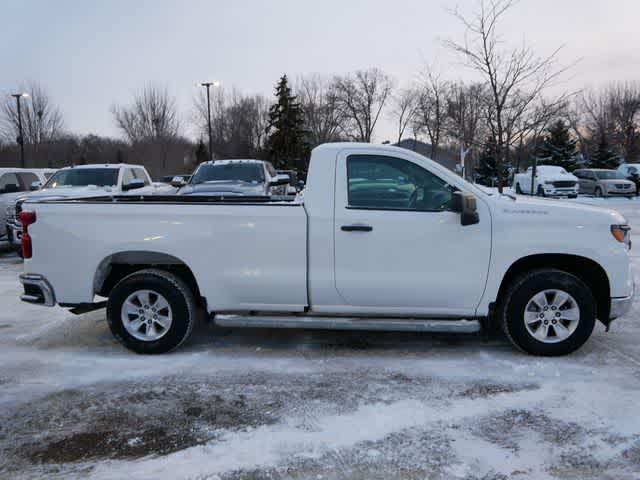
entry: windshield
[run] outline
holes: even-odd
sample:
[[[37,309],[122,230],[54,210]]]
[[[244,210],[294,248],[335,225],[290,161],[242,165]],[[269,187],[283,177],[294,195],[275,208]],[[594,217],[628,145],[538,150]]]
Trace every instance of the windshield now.
[[[612,171],[596,171],[594,172],[597,178],[601,180],[620,179],[625,179],[624,175],[620,172],[611,170]]]
[[[117,182],[119,169],[115,168],[83,168],[79,169],[72,169],[57,171],[48,181],[43,188],[49,188],[76,187],[92,185],[101,187],[108,186],[116,186]]]
[[[262,166],[257,163],[228,163],[226,164],[215,164],[201,165],[193,176],[190,184],[195,184],[218,181],[238,181],[260,183],[264,182],[264,174]]]

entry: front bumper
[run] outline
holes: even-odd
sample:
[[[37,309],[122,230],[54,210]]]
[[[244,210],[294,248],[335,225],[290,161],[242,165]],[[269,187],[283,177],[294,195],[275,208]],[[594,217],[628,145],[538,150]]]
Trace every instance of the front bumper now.
[[[21,224],[13,222],[14,221],[9,221],[6,226],[7,236],[7,240],[12,246],[16,247],[20,247],[21,245],[22,228]]]
[[[21,274],[19,278],[24,288],[24,293],[20,297],[21,300],[28,303],[38,304],[51,307],[56,305],[55,294],[50,284],[42,275],[34,274]]]
[[[568,187],[564,188],[560,187],[556,187],[547,185],[543,185],[543,189],[546,195],[551,196],[571,196],[578,195],[579,188],[575,187]]]
[[[613,320],[620,317],[626,315],[630,310],[632,305],[635,292],[635,285],[634,283],[632,294],[626,297],[619,297],[611,298],[611,305],[610,309],[609,320]]]

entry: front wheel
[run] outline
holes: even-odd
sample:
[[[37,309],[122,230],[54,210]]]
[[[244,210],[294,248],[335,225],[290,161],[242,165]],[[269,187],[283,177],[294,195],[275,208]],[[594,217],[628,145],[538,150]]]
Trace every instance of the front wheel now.
[[[544,190],[542,186],[540,184],[537,189],[537,195],[543,197],[547,196],[546,195]]]
[[[596,187],[594,191],[594,196],[598,198],[602,198],[603,197],[603,193],[601,188],[600,187]]]
[[[590,289],[578,277],[563,271],[552,269],[543,269],[530,272],[515,279],[500,302],[498,313],[504,330],[508,338],[516,347],[529,354],[543,356],[558,356],[568,354],[578,349],[588,340],[594,329],[596,317],[596,302]]]
[[[520,194],[524,193],[522,191],[519,183],[516,183],[515,190],[517,194]]]
[[[191,334],[197,310],[193,294],[185,282],[175,275],[167,271],[155,269],[146,269],[134,273],[121,280],[111,291],[107,304],[107,318],[110,329],[115,338],[128,348],[138,353],[149,354],[165,353],[179,347]]]

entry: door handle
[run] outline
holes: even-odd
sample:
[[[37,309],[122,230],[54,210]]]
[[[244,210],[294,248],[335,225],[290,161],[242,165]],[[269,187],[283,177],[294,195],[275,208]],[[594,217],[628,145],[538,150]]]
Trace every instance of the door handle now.
[[[368,225],[343,225],[342,227],[341,225],[341,230],[347,232],[353,232],[357,231],[366,232],[371,232],[374,228]]]

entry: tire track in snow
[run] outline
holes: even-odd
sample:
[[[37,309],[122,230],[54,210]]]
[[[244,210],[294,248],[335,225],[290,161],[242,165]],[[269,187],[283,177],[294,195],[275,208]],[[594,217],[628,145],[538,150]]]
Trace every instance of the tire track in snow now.
[[[379,441],[391,434],[408,428],[489,415],[495,411],[513,408],[530,408],[554,394],[552,388],[532,391],[502,393],[487,399],[464,399],[441,403],[437,405],[416,400],[403,400],[395,402],[363,405],[355,411],[347,414],[319,416],[314,424],[318,427],[312,430],[298,428],[301,419],[289,419],[277,425],[267,425],[243,432],[224,433],[214,442],[201,446],[192,447],[161,458],[149,458],[134,462],[118,461],[107,461],[99,465],[89,476],[95,479],[112,479],[126,476],[144,479],[152,479],[170,476],[174,478],[200,478],[237,470],[273,467],[296,458],[305,459],[316,459],[326,454],[336,454],[340,449],[349,448],[363,441]]]

